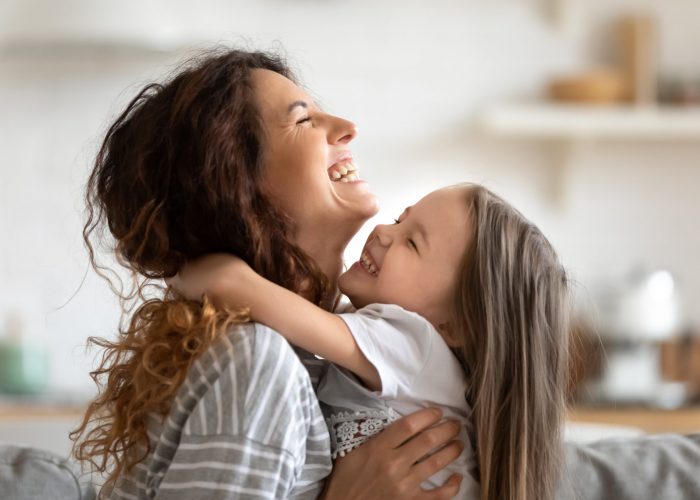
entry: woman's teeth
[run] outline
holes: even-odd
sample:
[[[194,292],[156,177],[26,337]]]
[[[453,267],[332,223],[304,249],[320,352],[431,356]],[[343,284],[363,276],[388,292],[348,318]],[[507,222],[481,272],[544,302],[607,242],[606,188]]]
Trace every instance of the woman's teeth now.
[[[360,262],[363,267],[372,275],[377,276],[378,270],[376,266],[372,262],[369,257],[367,253],[363,251],[360,257]]]
[[[334,165],[330,167],[328,171],[330,179],[335,182],[343,182],[345,183],[354,181],[359,180],[359,176],[357,172],[357,168],[353,163],[349,162],[341,165]]]

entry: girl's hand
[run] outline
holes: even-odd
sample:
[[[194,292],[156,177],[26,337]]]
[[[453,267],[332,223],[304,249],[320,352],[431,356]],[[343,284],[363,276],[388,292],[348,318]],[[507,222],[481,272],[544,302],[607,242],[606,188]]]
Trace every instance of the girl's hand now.
[[[333,471],[327,482],[322,498],[331,500],[360,499],[418,498],[435,500],[453,498],[458,492],[463,476],[455,474],[441,487],[427,491],[420,487],[421,483],[456,459],[463,449],[463,445],[454,439],[458,436],[460,428],[458,423],[449,421],[430,428],[441,419],[441,412],[436,409],[425,409],[400,419],[356,449],[335,461]]]
[[[173,277],[165,280],[167,284],[186,299],[200,301],[205,294],[218,306],[223,299],[229,299],[235,297],[237,287],[244,288],[244,281],[255,274],[245,261],[231,254],[220,253],[207,255],[188,263]]]

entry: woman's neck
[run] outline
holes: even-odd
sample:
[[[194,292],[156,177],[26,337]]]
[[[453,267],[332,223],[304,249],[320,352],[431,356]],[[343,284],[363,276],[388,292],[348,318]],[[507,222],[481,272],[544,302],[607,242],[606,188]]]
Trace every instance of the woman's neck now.
[[[319,235],[316,230],[313,234],[306,238],[298,237],[297,243],[317,265],[320,270],[327,278],[329,282],[329,289],[328,296],[323,298],[320,306],[328,310],[332,310],[339,296],[339,292],[337,287],[338,279],[343,270],[343,253],[352,236],[342,238],[338,237],[334,239],[330,237],[332,235]],[[326,236],[325,238],[318,236]]]

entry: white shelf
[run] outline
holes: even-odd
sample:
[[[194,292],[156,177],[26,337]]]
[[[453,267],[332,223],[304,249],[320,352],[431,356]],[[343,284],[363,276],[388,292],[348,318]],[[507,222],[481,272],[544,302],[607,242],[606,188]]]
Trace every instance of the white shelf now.
[[[67,36],[56,36],[0,38],[0,55],[27,57],[28,56],[40,56],[49,57],[94,54],[129,53],[130,54],[165,54],[174,53],[187,47],[189,43],[179,40],[152,36],[130,37],[89,36],[69,35]]]
[[[486,132],[494,135],[538,139],[582,140],[591,139],[620,139],[672,141],[679,140],[700,141],[700,107],[652,107],[567,105],[552,103],[513,103],[496,105],[486,110],[480,118],[480,127]]]

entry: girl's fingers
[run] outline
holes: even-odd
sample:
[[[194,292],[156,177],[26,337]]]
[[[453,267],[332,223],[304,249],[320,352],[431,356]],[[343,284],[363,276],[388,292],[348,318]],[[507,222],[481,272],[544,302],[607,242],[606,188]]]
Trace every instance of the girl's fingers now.
[[[453,441],[433,454],[426,457],[415,465],[411,471],[411,475],[421,482],[438,472],[442,470],[448,465],[458,458],[465,446],[459,441]]]
[[[387,427],[384,431],[380,433],[372,439],[374,446],[397,448],[424,430],[438,422],[442,416],[442,412],[438,409],[434,408],[429,408],[418,411],[400,419]],[[427,454],[432,448],[425,451],[423,455]],[[418,460],[422,455],[415,458],[414,462]],[[449,441],[447,438],[444,442]],[[438,446],[443,443],[438,443]]]
[[[458,474],[454,474],[440,487],[429,491],[425,491],[421,498],[428,500],[440,500],[453,498],[459,493],[459,489],[464,476]]]
[[[411,462],[408,463],[413,464],[421,460],[435,450],[442,447],[449,442],[457,437],[461,428],[458,422],[452,421],[447,421],[423,431],[407,442],[400,449],[402,457]]]

